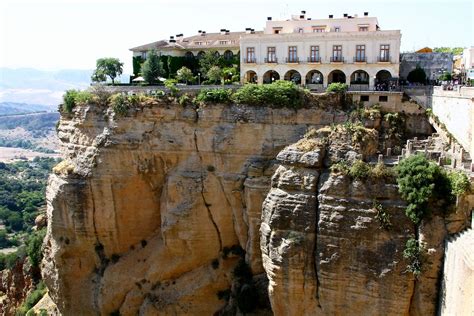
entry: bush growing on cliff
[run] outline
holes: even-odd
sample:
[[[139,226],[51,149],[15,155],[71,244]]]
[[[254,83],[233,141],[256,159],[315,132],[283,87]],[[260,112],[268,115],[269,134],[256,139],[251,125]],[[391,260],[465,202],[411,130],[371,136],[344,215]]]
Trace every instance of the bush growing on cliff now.
[[[406,214],[415,224],[419,223],[427,211],[427,206],[430,199],[434,198],[445,199],[445,201],[451,201],[452,197],[449,180],[445,172],[437,165],[433,162],[431,162],[422,155],[413,155],[401,161],[396,169],[398,174],[397,181],[401,195],[408,203],[406,210]]]
[[[38,267],[42,259],[42,245],[44,237],[45,237],[46,231],[47,230],[43,229],[36,232],[29,236],[28,240],[26,242],[26,252],[29,258],[30,262],[34,267]]]
[[[234,101],[239,104],[256,105],[265,105],[278,108],[279,107],[285,107],[300,108],[303,104],[306,92],[292,82],[288,81],[277,81],[271,84],[260,85],[248,84],[239,89],[234,95]]]
[[[71,113],[73,108],[77,105],[82,104],[86,104],[93,101],[93,94],[87,91],[83,91],[77,90],[71,89],[73,90],[67,90],[65,94],[63,96],[63,110],[69,113]]]
[[[335,82],[330,84],[329,84],[326,90],[326,92],[334,92],[339,93],[346,92],[348,89],[348,85],[344,83],[341,83]]]
[[[471,184],[469,178],[463,173],[459,171],[455,171],[448,174],[448,178],[450,182],[451,189],[451,193],[455,196],[459,196],[464,194],[470,191]]]
[[[232,102],[231,101],[232,93],[231,89],[218,88],[220,89],[202,89],[199,93],[196,98],[196,101],[204,103],[204,102],[213,103],[220,103],[224,104]]]
[[[365,179],[369,177],[371,170],[370,166],[366,163],[361,160],[356,160],[352,165],[350,168],[348,173],[350,177],[354,179],[359,180]]]
[[[129,108],[128,99],[127,97],[121,94],[115,94],[110,97],[110,101],[112,106],[113,111],[119,116],[125,116]]]
[[[409,262],[407,266],[407,270],[417,276],[421,273],[422,263],[422,253],[423,249],[418,240],[412,237],[406,243],[405,250],[404,248],[403,254],[404,258],[408,259]]]
[[[39,282],[36,286],[35,290],[34,290],[29,294],[25,300],[25,302],[18,308],[16,312],[16,316],[22,316],[27,315],[28,311],[36,305],[39,301],[45,294],[47,290],[46,286],[43,282]]]

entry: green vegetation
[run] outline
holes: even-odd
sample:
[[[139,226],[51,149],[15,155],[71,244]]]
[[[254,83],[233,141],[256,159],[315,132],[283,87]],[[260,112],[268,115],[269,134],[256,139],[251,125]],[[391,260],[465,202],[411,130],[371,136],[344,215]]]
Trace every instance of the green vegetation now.
[[[462,47],[435,47],[434,49],[433,47],[433,52],[450,53],[451,53],[454,55],[461,55],[463,52],[464,48]]]
[[[329,84],[326,90],[326,92],[334,92],[339,93],[346,92],[348,89],[348,85],[344,83],[333,83]]]
[[[469,179],[465,173],[458,171],[455,171],[448,173],[448,177],[450,184],[451,190],[451,194],[455,196],[459,196],[469,192],[471,187],[471,184]]]
[[[0,221],[6,226],[6,231],[1,231],[0,237],[3,247],[16,246],[20,245],[16,253],[12,253],[7,255],[0,255],[0,269],[12,267],[18,258],[23,258],[28,255],[33,265],[39,263],[41,243],[45,233],[41,231],[32,233],[32,229],[36,216],[45,208],[45,193],[46,181],[52,167],[60,161],[52,158],[36,158],[32,161],[22,161],[9,164],[0,163]],[[21,245],[26,242],[26,247]]]
[[[361,160],[356,160],[349,169],[348,174],[352,179],[359,180],[365,179],[369,177],[370,175],[371,169],[369,165]]]
[[[178,70],[176,75],[176,79],[179,81],[184,82],[187,84],[190,82],[192,82],[194,78],[192,71],[188,68],[184,66]]]
[[[439,78],[439,80],[444,81],[451,81],[452,79],[452,74],[449,72],[444,72]]]
[[[43,282],[39,282],[36,286],[35,290],[34,290],[29,294],[25,300],[25,302],[18,308],[16,312],[16,316],[22,316],[26,315],[28,316],[33,315],[28,311],[32,308],[37,304],[46,293],[47,289],[44,283]]]
[[[407,80],[412,83],[425,83],[427,78],[426,79],[426,74],[424,70],[420,67],[418,65],[415,69],[408,73]]]
[[[218,66],[212,66],[208,71],[206,74],[206,75],[208,79],[208,83],[213,84],[220,84],[222,81],[223,76],[222,69]]]
[[[112,82],[112,85],[115,84],[115,78],[121,75],[123,71],[123,63],[119,59],[115,58],[101,58],[96,61],[96,68],[91,78],[93,82],[102,82],[106,81],[106,77],[110,78]]]
[[[71,113],[73,109],[76,105],[88,104],[87,103],[93,102],[94,98],[94,96],[91,92],[87,91],[83,91],[77,90],[71,89],[73,90],[67,90],[65,94],[63,96],[63,104],[62,109],[67,112]]]
[[[159,81],[159,77],[163,75],[163,63],[160,59],[155,50],[149,51],[146,60],[141,67],[141,72],[145,81],[151,84],[155,84]]]
[[[377,212],[375,218],[379,221],[380,227],[381,228],[387,230],[388,230],[392,227],[391,221],[391,217],[390,215],[384,208],[381,204],[374,201],[373,207]]]
[[[382,179],[391,180],[395,178],[396,174],[393,168],[389,168],[382,163],[378,163],[373,166],[361,160],[357,160],[350,164],[345,160],[340,160],[339,162],[335,163],[330,166],[330,172],[337,173],[349,176],[355,180],[378,179]]]
[[[56,151],[49,149],[38,146],[31,141],[27,139],[9,139],[1,138],[0,136],[0,147],[18,148],[29,149],[39,152],[46,153],[53,153]]]
[[[206,103],[204,102],[213,103],[218,103],[223,104],[230,103],[232,99],[232,90],[230,89],[218,88],[220,89],[202,89],[197,96],[196,99],[197,102]]]
[[[299,108],[303,106],[306,91],[289,81],[277,81],[271,84],[261,85],[247,84],[234,93],[234,101],[239,104],[256,105],[265,105],[275,107],[286,107]]]
[[[115,94],[110,97],[110,101],[112,106],[113,111],[119,116],[124,116],[127,114],[129,107],[129,102],[128,97],[123,95],[119,93],[120,94]]]
[[[406,210],[406,215],[417,225],[427,212],[428,203],[432,198],[443,199],[447,202],[452,202],[452,197],[450,183],[446,173],[443,169],[422,155],[413,155],[401,161],[397,168],[398,177],[397,181],[401,195],[408,203]]]
[[[412,237],[406,243],[405,250],[404,248],[403,254],[404,258],[408,259],[409,262],[407,266],[407,270],[417,276],[421,273],[422,265],[422,256],[423,248],[420,244],[419,241]]]

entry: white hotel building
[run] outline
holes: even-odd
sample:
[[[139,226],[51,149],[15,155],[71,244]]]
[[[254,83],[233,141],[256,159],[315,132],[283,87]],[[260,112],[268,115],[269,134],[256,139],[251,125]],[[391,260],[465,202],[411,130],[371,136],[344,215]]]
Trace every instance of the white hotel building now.
[[[300,15],[292,16],[290,20],[276,21],[269,17],[263,32],[248,34],[242,34],[240,38],[241,78],[242,82],[270,83],[275,80],[290,80],[316,90],[322,90],[329,84],[333,82],[342,82],[349,85],[350,89],[361,90],[372,90],[376,84],[387,83],[399,76],[399,55],[401,34],[399,30],[381,30],[376,17],[369,17],[367,12],[362,16],[350,16],[346,14],[341,18],[334,18],[331,14],[328,19],[322,19],[314,20],[306,17],[306,12],[302,11]]]

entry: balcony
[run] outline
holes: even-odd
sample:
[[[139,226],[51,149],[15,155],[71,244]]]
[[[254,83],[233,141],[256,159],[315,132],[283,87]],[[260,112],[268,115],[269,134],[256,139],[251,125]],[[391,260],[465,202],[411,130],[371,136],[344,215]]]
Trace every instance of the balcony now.
[[[297,57],[292,57],[290,58],[286,58],[285,61],[287,63],[299,63],[299,58]]]
[[[353,60],[354,62],[355,63],[366,63],[367,61],[367,60],[366,56],[356,56],[356,58],[355,56]]]
[[[254,57],[250,57],[252,58],[244,58],[244,63],[249,64],[255,64],[256,62],[256,58]]]
[[[330,62],[333,63],[344,63],[344,58],[341,56],[333,56],[331,57],[330,58]]]
[[[377,58],[377,62],[382,63],[390,63],[390,56],[386,55],[388,56],[378,56]]]
[[[271,57],[269,58],[264,58],[264,62],[267,63],[272,63],[276,64],[278,63],[278,59],[275,57]]]
[[[311,56],[307,58],[307,62],[310,63],[321,63],[321,58],[317,56]]]

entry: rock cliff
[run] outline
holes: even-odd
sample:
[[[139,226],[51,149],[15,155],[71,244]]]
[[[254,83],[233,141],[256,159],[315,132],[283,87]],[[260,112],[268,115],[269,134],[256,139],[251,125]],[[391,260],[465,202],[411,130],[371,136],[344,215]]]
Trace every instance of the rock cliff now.
[[[58,131],[66,159],[54,169],[47,187],[48,226],[42,270],[51,297],[63,315],[119,315],[229,314],[246,313],[286,315],[291,314],[314,314],[361,313],[414,314],[422,310],[424,288],[431,294],[429,284],[422,288],[406,270],[401,248],[415,228],[403,215],[403,204],[392,181],[357,182],[330,172],[328,168],[342,156],[352,159],[365,158],[380,151],[383,126],[378,117],[378,131],[374,131],[363,146],[355,148],[328,132],[301,139],[310,128],[317,129],[345,122],[349,116],[344,100],[337,95],[320,95],[319,106],[295,109],[230,105],[184,106],[167,102],[143,103],[119,117],[110,107],[92,104],[75,107],[72,114],[62,113]],[[392,217],[393,230],[380,230],[372,206],[376,199]],[[429,134],[430,129],[425,118],[414,115],[406,128],[413,133]],[[435,304],[431,300],[427,303],[431,309]]]

